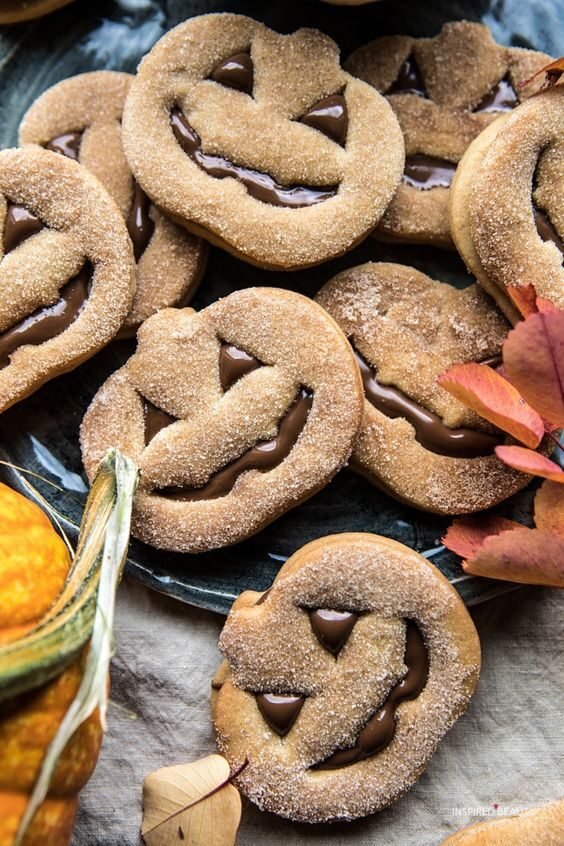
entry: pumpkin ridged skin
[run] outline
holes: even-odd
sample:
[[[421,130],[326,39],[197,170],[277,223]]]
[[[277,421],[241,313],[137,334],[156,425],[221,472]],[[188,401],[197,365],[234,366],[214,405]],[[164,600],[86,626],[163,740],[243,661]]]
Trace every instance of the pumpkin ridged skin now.
[[[34,626],[48,610],[63,587],[70,564],[70,558],[65,545],[39,507],[5,485],[0,484],[0,644],[13,641]],[[84,654],[54,680],[0,707],[0,846],[11,846],[46,751],[79,687],[83,671]],[[67,745],[57,765],[47,798],[36,814],[24,840],[24,846],[68,846],[71,839],[79,792],[88,780],[95,766],[102,738],[99,715],[96,711],[75,733]]]

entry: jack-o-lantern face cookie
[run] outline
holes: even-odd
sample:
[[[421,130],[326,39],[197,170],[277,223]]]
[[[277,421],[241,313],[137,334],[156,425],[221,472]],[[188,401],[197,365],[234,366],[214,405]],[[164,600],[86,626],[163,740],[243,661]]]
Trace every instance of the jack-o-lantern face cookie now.
[[[483,132],[471,145],[461,162],[452,192],[450,210],[452,231],[458,248],[468,266],[488,293],[492,295],[512,322],[544,303],[564,309],[564,85],[559,84],[534,96],[508,116]]]
[[[160,308],[187,303],[197,287],[204,269],[206,254],[206,244],[171,221],[153,205],[133,179],[122,148],[121,121],[124,104],[132,79],[129,74],[106,71],[100,71],[78,75],[61,82],[46,91],[28,110],[20,127],[20,144],[35,143],[79,161],[99,178],[122,212],[133,244],[137,267],[137,285],[135,298],[121,334],[132,333],[138,325]]]
[[[350,465],[392,496],[421,509],[442,514],[467,513],[488,508],[524,487],[529,478],[501,464],[493,450],[505,437],[461,404],[437,383],[437,377],[452,364],[472,361],[500,363],[501,345],[510,327],[476,284],[461,291],[433,280],[411,267],[385,263],[370,263],[340,273],[322,288],[316,299],[336,320],[352,343],[362,373],[366,398],[363,424]]]
[[[403,139],[396,119],[386,101],[369,86],[341,70],[337,45],[319,31],[302,29],[291,35],[280,35],[248,17],[229,14],[212,14],[189,20],[165,35],[142,62],[128,97],[124,113],[124,144],[129,163],[139,183],[158,206],[208,240],[258,266],[288,269],[319,263],[348,250],[378,222],[392,197],[403,171]]]
[[[247,761],[236,785],[260,807],[298,821],[317,822],[356,818],[375,812],[397,800],[421,775],[441,738],[465,709],[474,690],[480,667],[480,645],[474,625],[459,596],[439,571],[418,554],[399,543],[372,534],[343,534],[322,538],[302,548],[287,561],[267,593],[245,592],[235,601],[220,638],[220,648],[227,658],[212,684],[212,709],[218,747],[235,769]]]
[[[133,533],[154,546],[178,551],[197,552],[231,544],[246,538],[323,487],[347,460],[361,423],[363,406],[362,385],[352,351],[337,324],[313,301],[289,291],[261,288],[238,291],[198,313],[189,310],[164,310],[147,320],[139,330],[137,353],[99,390],[86,414],[81,431],[83,461],[90,477],[109,446],[116,445],[139,465],[142,474],[134,506]]]
[[[497,46],[485,25],[465,21],[445,24],[440,34],[433,38],[414,39],[405,35],[379,38],[354,52],[344,65],[350,72],[368,82],[387,97],[402,127],[406,149],[405,173],[398,191],[374,235],[385,240],[413,241],[452,247],[448,216],[449,190],[457,165],[469,144],[492,121],[517,105],[521,99],[537,90],[542,80],[521,91],[518,85],[551,60],[547,55],[535,51]]]
[[[30,146],[24,149],[0,151],[0,412],[26,397],[54,376],[71,370],[107,344],[119,331],[131,306],[135,289],[134,262],[130,239],[118,208],[97,180],[73,162],[38,147]]]

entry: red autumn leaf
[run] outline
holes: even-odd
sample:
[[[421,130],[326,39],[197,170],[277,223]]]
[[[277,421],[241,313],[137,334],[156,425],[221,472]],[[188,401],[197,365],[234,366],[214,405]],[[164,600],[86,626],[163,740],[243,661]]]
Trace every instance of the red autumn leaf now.
[[[497,372],[488,366],[474,363],[455,364],[438,377],[439,384],[459,400],[491,423],[512,435],[518,440],[533,448],[538,446],[544,434],[544,424],[539,414],[525,402],[517,390]]]
[[[518,87],[523,88],[529,85],[535,78],[544,73],[546,76],[546,86],[548,87],[555,84],[560,78],[564,72],[564,57],[561,57],[539,69],[533,76],[519,83]]]
[[[466,516],[455,519],[442,539],[442,543],[449,549],[465,559],[474,558],[479,552],[487,537],[516,528],[522,528],[521,524],[493,514],[489,515],[484,514],[476,516]]]
[[[530,284],[526,286],[507,286],[507,293],[514,304],[523,316],[527,317],[537,312],[538,310],[536,293],[534,285]]]
[[[515,582],[560,587],[564,587],[564,538],[546,531],[521,527],[490,536],[484,542],[478,553],[473,559],[464,561],[462,565],[465,572],[475,575]]]
[[[523,447],[502,445],[495,447],[495,452],[498,458],[513,468],[528,474],[542,477],[558,483],[564,484],[564,472],[557,464],[546,457],[532,450]]]
[[[529,317],[510,332],[503,346],[504,365],[509,379],[525,399],[544,417],[558,427],[564,427],[564,310],[550,313],[538,313]]]
[[[564,487],[552,481],[546,480],[536,492],[534,504],[535,518],[535,523],[538,529],[555,533],[564,537]]]

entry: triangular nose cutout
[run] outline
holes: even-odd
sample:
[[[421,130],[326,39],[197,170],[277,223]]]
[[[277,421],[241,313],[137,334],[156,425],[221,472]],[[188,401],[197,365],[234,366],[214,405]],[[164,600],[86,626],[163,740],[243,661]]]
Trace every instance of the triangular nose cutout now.
[[[413,55],[410,55],[401,66],[397,77],[385,93],[387,95],[401,93],[405,94],[410,93],[426,98],[427,94],[425,86],[417,63]]]
[[[240,52],[226,59],[216,66],[210,75],[210,79],[222,85],[241,91],[250,95],[253,89],[253,64],[250,55],[245,52]]]
[[[358,619],[359,615],[354,612],[342,611],[327,609],[319,609],[310,612],[310,618],[313,631],[323,647],[334,655],[338,654],[347,641]]]
[[[287,734],[297,718],[305,701],[305,697],[301,695],[285,694],[263,693],[256,696],[257,704],[265,720],[268,724],[278,735],[283,736]]]

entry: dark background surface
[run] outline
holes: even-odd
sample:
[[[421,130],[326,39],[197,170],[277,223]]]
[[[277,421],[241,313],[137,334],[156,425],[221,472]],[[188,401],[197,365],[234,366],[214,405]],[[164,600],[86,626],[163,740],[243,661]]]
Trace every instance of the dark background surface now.
[[[231,2],[126,0],[106,2],[80,1],[39,21],[0,29],[0,147],[15,145],[19,121],[33,100],[51,84],[76,73],[103,68],[133,71],[141,57],[165,31],[191,15],[215,11],[229,11],[251,15],[284,33],[303,26],[315,26],[335,37],[345,57],[354,48],[379,35],[394,33],[433,36],[445,21],[462,18],[486,21],[500,43],[537,48],[557,56],[564,51],[564,0],[389,0],[362,7],[334,7],[321,2],[300,0]],[[475,603],[506,589],[505,585],[463,575],[456,558],[441,547],[440,538],[449,521],[401,506],[346,470],[323,491],[245,543],[205,555],[191,556],[158,552],[134,541],[127,572],[153,587],[191,603],[225,613],[241,588],[266,588],[284,560],[307,541],[333,532],[361,530],[386,534],[427,555],[454,582],[467,602]],[[69,533],[79,521],[86,490],[77,437],[80,420],[93,394],[106,378],[133,351],[133,344],[115,343],[73,373],[57,379],[0,418],[0,447],[4,458],[43,475],[61,487],[60,491],[34,479],[38,489],[61,513]],[[440,279],[463,287],[471,281],[457,255],[430,248],[382,246],[370,239],[345,256],[314,269],[287,274],[259,270],[212,248],[208,270],[193,304],[197,309],[237,288],[258,284],[284,286],[312,295],[338,270],[369,260],[394,260],[414,265]],[[503,513],[526,522],[531,493],[524,492],[502,507]],[[3,475],[20,488],[23,484],[21,473],[5,470]]]

